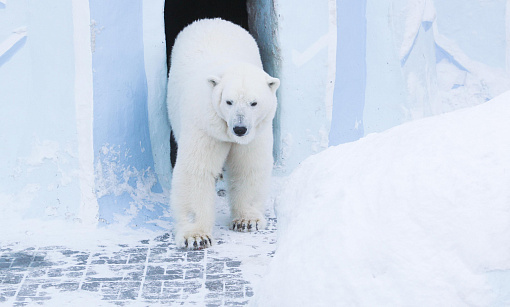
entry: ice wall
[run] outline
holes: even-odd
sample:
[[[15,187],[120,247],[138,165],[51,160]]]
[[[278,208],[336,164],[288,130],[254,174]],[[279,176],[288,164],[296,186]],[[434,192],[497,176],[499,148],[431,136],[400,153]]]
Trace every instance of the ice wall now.
[[[78,81],[84,80],[82,67],[78,63],[82,54],[76,50],[75,34],[83,29],[74,25],[77,3],[69,1],[56,4],[51,1],[3,1],[0,5],[0,140],[1,145],[0,182],[0,219],[32,218],[43,219],[59,218],[74,222],[93,223],[93,217],[86,213],[97,209],[92,191],[93,185],[92,177],[84,173],[91,165],[91,152],[83,148],[92,138],[87,128],[93,117],[87,117],[87,101],[76,95],[84,92],[75,92]]]
[[[169,135],[170,137],[170,126],[168,122],[167,108],[165,103],[166,97],[167,77],[166,50],[163,11],[165,0],[143,0],[143,32],[144,54],[145,72],[147,80],[147,90],[148,118],[151,143],[154,160],[154,169],[163,188],[167,190],[170,189],[171,177],[170,150]]]
[[[364,134],[379,132],[404,122],[485,102],[510,88],[510,79],[506,69],[508,44],[508,18],[506,0],[479,1],[475,0],[462,1],[404,0],[367,0],[366,15],[366,69],[365,105],[362,118]],[[334,108],[334,115],[342,109]]]
[[[126,6],[123,0],[112,1],[90,0],[90,14],[92,30],[92,60],[94,87],[94,139],[96,190],[99,206],[99,222],[106,224],[122,222],[134,227],[162,223],[156,219],[165,215],[168,204],[155,172],[148,119],[148,89],[145,71],[143,25],[143,3],[138,1]]]
[[[2,144],[0,170],[0,219],[23,220],[34,218],[41,220],[61,219],[75,224],[90,225],[119,223],[137,227],[168,226],[167,207],[169,203],[155,172],[149,128],[148,99],[157,101],[165,90],[164,83],[155,90],[154,76],[148,84],[145,71],[152,75],[159,73],[155,67],[160,64],[151,58],[146,68],[144,60],[145,45],[153,44],[156,40],[164,45],[164,38],[156,37],[162,30],[148,36],[148,44],[144,40],[144,22],[142,1],[127,5],[122,1],[76,1],[54,3],[54,1],[13,1],[0,3],[0,137]],[[162,0],[159,9],[145,17],[148,26],[155,16],[162,15]],[[153,58],[164,64],[164,54]]]
[[[437,29],[440,34],[445,36],[455,42],[465,55],[474,61],[486,64],[491,67],[506,68],[506,37],[508,30],[506,22],[507,6],[508,1],[504,0],[478,1],[453,0],[445,1],[433,1],[437,11]]]
[[[363,114],[365,103],[366,73],[367,68],[366,55],[366,0],[353,1],[343,0],[337,0],[337,39],[336,62],[336,71],[333,102],[331,128],[329,134],[329,145],[335,145],[359,139],[364,135]]]
[[[311,1],[299,1],[281,0],[274,2],[274,8],[277,19],[277,30],[280,60],[278,76],[282,81],[278,93],[279,108],[277,116],[276,130],[279,141],[275,146],[276,171],[281,174],[287,174],[295,168],[305,158],[328,147],[328,135],[331,121],[332,101],[335,77],[336,41],[336,1],[331,0]]]

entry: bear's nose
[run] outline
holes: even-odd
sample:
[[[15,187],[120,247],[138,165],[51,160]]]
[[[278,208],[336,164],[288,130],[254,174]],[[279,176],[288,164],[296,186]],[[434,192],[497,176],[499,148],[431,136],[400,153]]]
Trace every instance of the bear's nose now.
[[[242,126],[235,126],[233,129],[234,133],[238,136],[242,136],[246,134],[247,130],[247,128]]]

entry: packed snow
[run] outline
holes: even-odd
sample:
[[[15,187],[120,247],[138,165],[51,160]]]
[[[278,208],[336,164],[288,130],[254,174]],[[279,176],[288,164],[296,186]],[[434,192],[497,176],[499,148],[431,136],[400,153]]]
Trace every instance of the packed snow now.
[[[485,104],[408,123],[378,134],[371,134],[358,141],[330,148],[305,160],[289,178],[276,205],[278,221],[278,248],[267,274],[255,290],[254,305],[262,306],[510,306],[510,91]]]

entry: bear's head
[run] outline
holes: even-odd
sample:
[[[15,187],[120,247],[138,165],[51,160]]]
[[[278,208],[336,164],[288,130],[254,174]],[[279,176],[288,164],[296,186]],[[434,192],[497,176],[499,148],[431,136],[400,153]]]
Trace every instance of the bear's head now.
[[[253,65],[247,64],[239,64],[231,67],[224,72],[221,76],[210,76],[208,80],[212,88],[212,100],[213,106],[217,114],[225,123],[228,137],[234,142],[241,144],[247,144],[255,138],[257,131],[261,125],[270,125],[275,114],[277,105],[276,92],[280,84],[279,79],[271,77],[261,69]]]

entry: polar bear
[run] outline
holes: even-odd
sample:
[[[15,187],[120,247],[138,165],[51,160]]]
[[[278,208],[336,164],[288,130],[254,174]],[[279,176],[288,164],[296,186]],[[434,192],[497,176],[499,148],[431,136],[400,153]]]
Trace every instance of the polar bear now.
[[[175,229],[175,238],[178,248],[200,249],[213,245],[212,229],[215,219],[215,181],[225,167],[232,220],[230,228],[239,231],[253,231],[265,228],[264,208],[273,165],[272,148],[273,144],[272,121],[275,115],[277,104],[276,92],[281,82],[264,72],[257,44],[251,35],[243,28],[221,19],[204,19],[195,22],[183,29],[177,37],[172,51],[168,85],[167,103],[169,118],[178,146],[177,157],[173,174],[170,201],[176,222]]]

